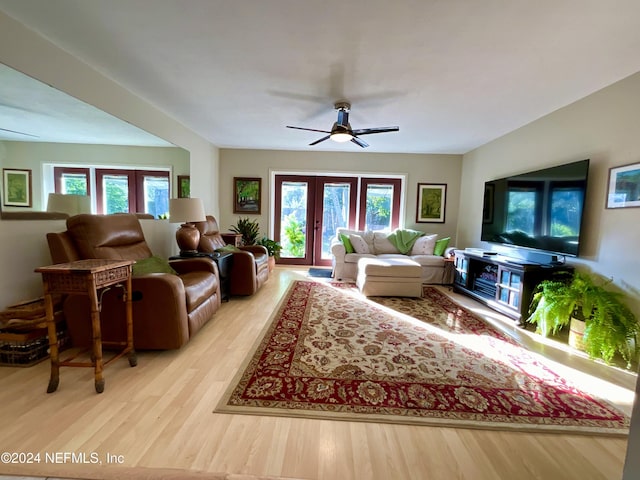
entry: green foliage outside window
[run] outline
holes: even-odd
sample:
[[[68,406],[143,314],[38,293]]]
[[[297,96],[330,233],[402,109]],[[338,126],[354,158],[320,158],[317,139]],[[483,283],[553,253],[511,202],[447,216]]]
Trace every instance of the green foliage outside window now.
[[[302,223],[298,222],[292,214],[287,217],[285,226],[284,227],[285,238],[282,243],[282,249],[288,257],[300,258],[304,257],[305,251],[305,235]]]
[[[65,194],[82,195],[87,195],[87,184],[85,176],[80,177],[66,176],[62,178],[64,178]]]
[[[366,203],[366,222],[367,228],[373,228],[386,227],[390,225],[390,205],[391,199],[387,196],[376,196],[368,195]]]
[[[116,213],[129,212],[129,207],[128,190],[126,184],[122,185],[114,182],[106,182],[106,212],[107,214]]]

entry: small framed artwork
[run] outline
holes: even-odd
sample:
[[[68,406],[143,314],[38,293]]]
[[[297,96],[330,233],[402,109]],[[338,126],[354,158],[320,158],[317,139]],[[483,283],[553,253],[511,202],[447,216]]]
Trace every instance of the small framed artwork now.
[[[416,223],[445,223],[446,190],[447,184],[432,184],[418,183],[416,218]]]
[[[178,198],[190,198],[190,176],[186,175],[178,175],[177,180],[178,178]]]
[[[610,168],[609,173],[609,178],[607,200],[606,208],[610,209],[617,208],[640,207],[640,163],[631,164]]]
[[[261,214],[261,178],[234,177],[234,205],[233,212],[236,213],[257,214]]]
[[[28,207],[32,207],[32,179],[31,177],[32,171],[28,169],[5,169],[3,171],[3,198],[5,206]]]

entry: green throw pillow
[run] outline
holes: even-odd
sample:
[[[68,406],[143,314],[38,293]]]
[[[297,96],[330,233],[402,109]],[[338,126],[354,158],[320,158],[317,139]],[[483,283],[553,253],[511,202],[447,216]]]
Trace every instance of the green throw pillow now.
[[[217,252],[224,253],[231,252],[231,253],[235,252],[242,251],[241,249],[233,245],[228,244],[215,250]]]
[[[450,241],[450,237],[448,237],[437,240],[435,244],[433,255],[439,256],[443,256],[445,251],[447,248]]]
[[[355,252],[354,248],[348,236],[344,235],[345,234],[340,234],[340,239],[345,247],[345,250],[347,254]]]
[[[177,275],[177,272],[172,268],[167,260],[158,256],[154,256],[138,260],[132,267],[132,276],[139,276],[154,273],[168,273]]]

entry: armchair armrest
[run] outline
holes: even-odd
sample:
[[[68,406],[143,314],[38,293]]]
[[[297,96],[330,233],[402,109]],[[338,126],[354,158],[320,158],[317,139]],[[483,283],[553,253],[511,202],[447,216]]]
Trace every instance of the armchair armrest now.
[[[196,257],[194,258],[174,259],[169,261],[170,266],[179,274],[183,274],[195,271],[207,271],[218,275],[218,270],[216,264],[212,259],[204,257]]]
[[[341,241],[335,241],[331,244],[330,249],[332,254],[335,258],[337,262],[338,261],[344,262],[344,259],[346,255],[346,249],[344,245]]]
[[[134,343],[137,349],[176,349],[187,343],[189,336],[189,327],[184,285],[179,276],[163,273],[155,273],[132,278],[132,302],[134,317]],[[103,296],[101,313],[102,335],[103,341],[122,341],[126,336],[125,327],[126,303],[121,300],[123,292],[119,289],[109,289]],[[90,311],[90,304],[86,295],[67,295],[64,305],[64,314],[75,346],[90,346],[92,337],[91,324],[87,321]]]
[[[245,246],[237,247],[241,249],[239,250],[250,252],[254,254],[259,254],[268,255],[268,251],[267,248],[261,245],[248,245],[250,246]]]

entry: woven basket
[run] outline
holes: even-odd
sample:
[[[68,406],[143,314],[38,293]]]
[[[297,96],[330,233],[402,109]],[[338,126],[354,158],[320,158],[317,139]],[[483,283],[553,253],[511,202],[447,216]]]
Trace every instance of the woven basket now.
[[[9,328],[12,330],[40,328],[46,326],[46,315],[44,301],[44,297],[25,301],[10,306],[5,310],[0,313],[0,330]],[[54,314],[61,311],[61,295],[55,295],[52,297]]]

